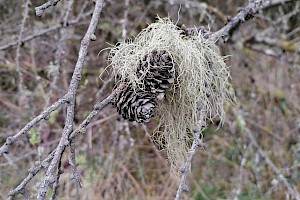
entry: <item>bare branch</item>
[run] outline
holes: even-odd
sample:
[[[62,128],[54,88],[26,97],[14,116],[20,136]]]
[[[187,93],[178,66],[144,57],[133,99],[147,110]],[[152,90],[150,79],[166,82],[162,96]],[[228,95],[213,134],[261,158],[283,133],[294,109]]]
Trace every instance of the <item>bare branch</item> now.
[[[21,27],[17,42],[16,56],[15,60],[16,64],[16,70],[18,74],[18,88],[19,92],[23,92],[24,88],[23,80],[23,76],[21,71],[20,68],[20,64],[19,60],[20,56],[20,51],[22,43],[22,39],[24,31],[24,29],[27,17],[28,17],[29,9],[29,5],[31,4],[30,0],[27,0],[23,6],[24,6],[23,18],[21,23]]]
[[[86,33],[81,43],[78,59],[74,71],[69,87],[68,93],[70,96],[70,101],[68,105],[67,112],[67,116],[66,120],[65,125],[61,139],[55,151],[55,154],[48,168],[45,176],[39,188],[38,195],[37,199],[44,199],[49,186],[53,171],[55,167],[58,163],[66,145],[70,144],[69,143],[68,139],[73,130],[73,124],[75,104],[75,97],[80,79],[81,79],[81,73],[84,63],[85,58],[87,54],[87,50],[90,42],[91,41],[91,37],[94,33],[99,20],[100,14],[102,10],[103,4],[103,0],[97,0],[96,3],[95,8],[90,24]]]
[[[125,0],[124,11],[124,15],[122,21],[122,40],[125,41],[127,35],[127,31],[126,27],[128,19],[129,2],[129,0]]]
[[[32,120],[21,130],[16,134],[13,136],[7,138],[5,143],[0,149],[0,156],[1,156],[5,153],[9,153],[9,151],[11,147],[22,135],[26,133],[34,126],[39,122],[44,119],[46,119],[47,120],[50,116],[51,112],[52,112],[58,108],[62,105],[68,102],[68,95],[66,95],[53,104],[46,109],[39,115]]]
[[[36,166],[35,166],[28,170],[29,172],[29,174],[27,176],[14,190],[10,191],[8,200],[9,199],[12,199],[18,194],[22,192],[28,183],[41,169],[46,168],[48,167],[49,163],[53,157],[54,155],[54,150],[52,153],[47,156],[47,157],[42,163],[36,162]]]
[[[95,105],[93,110],[87,117],[73,132],[70,136],[69,138],[70,140],[74,138],[80,133],[85,133],[85,129],[91,121],[99,112],[100,111],[104,108],[109,104],[112,103],[113,100],[118,92],[122,89],[123,85],[121,85],[116,89],[105,99],[101,102]]]
[[[247,135],[250,139],[252,143],[256,148],[257,149],[259,154],[264,158],[267,164],[268,164],[278,177],[283,183],[287,189],[289,193],[293,198],[294,199],[299,200],[300,198],[300,196],[296,188],[292,186],[280,171],[271,160],[265,151],[261,149],[261,148],[250,130],[246,128],[245,130]]]
[[[70,150],[71,154],[69,159],[69,163],[72,167],[71,180],[74,179],[75,179],[75,180],[77,184],[81,189],[82,185],[82,182],[80,174],[77,168],[76,158],[75,149],[75,138],[71,139],[69,147],[70,147]]]
[[[120,91],[122,86],[121,86],[116,89],[105,99],[101,102],[95,105],[94,104],[94,108],[91,112],[86,118],[72,133],[69,138],[70,143],[69,145],[73,145],[72,143],[77,135],[80,133],[83,134],[85,133],[85,129],[89,124],[94,117],[103,109],[112,102],[115,97],[116,93]],[[52,153],[48,155],[48,156],[42,163],[36,162],[36,166],[30,169],[29,172],[28,176],[18,185],[16,189],[12,190],[9,194],[9,199],[13,199],[17,194],[21,193],[28,183],[42,168],[47,169],[49,166],[51,160],[52,160],[57,149],[55,149]],[[65,148],[68,144],[68,142],[62,145],[61,148]],[[80,179],[80,175],[79,178],[74,177],[77,181],[81,180]],[[71,162],[75,161],[75,157],[73,158],[72,158]],[[72,154],[72,150],[71,148],[71,152]],[[72,148],[74,147],[69,147]],[[76,171],[75,174],[76,176]]]
[[[67,36],[67,28],[69,14],[73,4],[73,0],[69,0],[67,5],[65,9],[67,9],[66,10],[63,22],[63,26],[60,30],[60,38],[58,42],[57,49],[55,55],[54,65],[58,66],[56,71],[53,75],[53,79],[50,85],[50,89],[47,95],[49,97],[51,97],[53,92],[53,90],[57,89],[57,82],[59,78],[59,73],[61,66],[61,57],[64,47],[65,42],[64,42]],[[46,105],[48,106],[50,98],[48,98]]]
[[[245,151],[241,160],[239,171],[239,181],[238,179],[237,184],[235,192],[235,197],[232,199],[237,200],[238,200],[238,197],[241,193],[243,188],[243,184],[244,170],[245,166],[247,162],[247,158],[250,152],[250,148],[252,145],[252,143],[250,143],[246,148],[245,146]]]
[[[198,125],[194,130],[194,139],[191,147],[188,153],[188,158],[185,162],[180,171],[181,173],[180,183],[176,194],[175,200],[180,200],[183,192],[188,192],[189,190],[189,188],[186,182],[186,178],[190,168],[193,157],[195,155],[197,147],[203,147],[204,145],[201,138],[200,137],[202,129],[206,126],[205,117],[206,119],[206,113],[204,110],[200,110],[199,113],[199,118]]]
[[[36,7],[35,10],[36,16],[41,17],[45,9],[46,9],[51,6],[55,6],[60,0],[47,0],[49,1],[45,3],[40,6]]]
[[[267,45],[271,47],[277,47],[283,50],[298,53],[300,53],[300,46],[296,44],[298,43],[294,41],[293,41],[278,39],[270,38],[266,36],[266,37],[263,36],[259,34],[257,34],[257,35],[253,37],[246,41],[244,42],[251,43],[255,42],[258,43],[262,43]]]
[[[29,41],[37,37],[39,37],[45,34],[50,33],[59,29],[63,27],[63,24],[58,24],[53,26],[42,30],[37,32],[32,35],[25,37],[22,39],[22,43]],[[73,26],[79,23],[81,19],[83,19],[91,14],[92,14],[92,10],[82,14],[84,13],[79,13],[78,17],[74,20],[72,20],[68,21],[68,27]],[[18,45],[18,41],[13,41],[9,43],[0,47],[0,50],[4,50],[10,47],[12,47]],[[84,5],[86,5],[85,3]]]
[[[222,28],[218,31],[212,34],[209,38],[211,40],[216,41],[220,38],[222,37],[224,40],[226,42],[232,34],[234,30],[235,30],[243,23],[248,20],[252,18],[254,14],[256,14],[262,7],[263,0],[256,0],[251,2],[247,5],[247,6],[241,9],[235,17],[231,18],[227,24]]]
[[[267,9],[268,8],[279,4],[283,4],[294,0],[252,0],[247,6],[239,10],[238,14],[229,20],[227,24],[224,27],[210,35],[209,38],[210,40],[215,41],[219,40],[222,37],[225,43],[236,29],[243,23],[254,17],[254,15],[263,9]]]

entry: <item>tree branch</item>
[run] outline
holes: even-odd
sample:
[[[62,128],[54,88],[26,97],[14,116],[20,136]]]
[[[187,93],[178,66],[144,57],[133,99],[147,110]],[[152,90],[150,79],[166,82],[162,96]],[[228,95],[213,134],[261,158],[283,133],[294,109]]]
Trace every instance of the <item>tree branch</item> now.
[[[44,119],[49,119],[51,112],[55,111],[58,108],[62,105],[68,102],[68,95],[65,95],[65,96],[61,98],[56,102],[43,111],[41,114],[36,117],[31,121],[22,129],[16,134],[13,136],[7,138],[5,143],[4,144],[0,149],[0,156],[1,156],[5,153],[9,153],[9,151],[11,147],[14,143],[18,141],[18,140],[22,135],[26,133],[34,126],[39,122]]]
[[[234,31],[243,23],[247,21],[252,18],[257,13],[261,10],[264,9],[280,4],[283,4],[294,0],[252,0],[247,6],[239,10],[238,14],[229,20],[227,24],[224,27],[210,35],[209,38],[210,40],[215,41],[219,40],[222,37],[225,43],[231,36]]]
[[[41,17],[44,12],[44,10],[51,6],[55,6],[60,0],[47,0],[49,1],[45,3],[40,6],[36,7],[35,10],[36,16]]]
[[[243,23],[248,20],[252,18],[254,14],[256,14],[261,8],[262,10],[262,5],[263,1],[261,0],[255,0],[251,2],[250,2],[247,6],[241,9],[235,17],[231,18],[227,24],[222,28],[218,31],[214,33],[209,36],[209,39],[213,41],[217,41],[218,39],[222,37],[224,40],[226,42],[232,34],[234,30],[235,30]]]
[[[96,29],[103,6],[103,0],[97,0],[96,3],[95,8],[90,24],[86,33],[81,43],[78,59],[72,77],[69,87],[68,93],[70,96],[70,101],[68,105],[67,112],[67,116],[61,139],[57,147],[53,158],[48,168],[44,178],[39,188],[37,199],[41,200],[45,198],[46,193],[53,175],[52,174],[55,167],[60,161],[61,155],[66,147],[69,143],[68,139],[73,130],[73,124],[75,104],[75,99],[77,91],[79,81],[81,80],[81,73],[87,53],[87,50],[92,37]]]
[[[176,195],[175,200],[180,200],[183,192],[188,192],[189,190],[189,188],[187,184],[186,183],[186,178],[190,168],[193,157],[195,155],[197,147],[204,147],[204,145],[201,138],[200,139],[201,132],[206,125],[205,119],[206,117],[206,112],[202,109],[200,109],[199,114],[199,119],[197,127],[194,130],[194,139],[191,147],[188,153],[188,157],[181,169],[180,172],[181,172],[181,176],[179,185]]]
[[[36,161],[35,166],[28,170],[29,172],[29,173],[25,179],[13,190],[12,189],[9,193],[9,198],[7,199],[11,200],[18,194],[22,192],[22,190],[24,190],[29,181],[39,172],[40,172],[41,169],[46,168],[48,167],[49,163],[53,157],[54,155],[54,150],[52,153],[48,155],[46,159],[42,162],[41,163],[37,162]]]
[[[94,106],[93,110],[91,112],[81,124],[73,131],[68,140],[71,146],[70,148],[72,148],[72,142],[79,133],[83,134],[85,133],[85,129],[89,124],[94,117],[103,109],[112,102],[116,95],[121,89],[122,85],[116,89],[105,99],[101,102],[95,105]],[[29,172],[28,176],[13,190],[9,193],[9,199],[13,199],[17,194],[21,193],[31,179],[42,169],[46,169],[50,166],[50,161],[53,160],[54,155],[58,147],[48,155],[46,159],[42,162],[41,163],[37,162],[36,161],[36,166],[30,169]],[[60,148],[64,148],[69,145],[67,144],[69,143],[64,143]],[[75,158],[69,158],[74,160],[71,160],[71,162],[75,161],[75,159]],[[76,181],[78,181],[76,177],[74,177]],[[71,153],[72,153],[72,149],[71,149]]]
[[[300,200],[300,196],[296,188],[292,186],[280,171],[271,160],[265,151],[261,149],[261,148],[250,130],[246,128],[245,131],[247,135],[250,139],[252,143],[256,148],[257,149],[259,154],[264,158],[266,162],[271,168],[282,182],[287,189],[290,195],[296,200]]]
[[[15,60],[16,64],[16,70],[18,74],[18,90],[19,92],[23,92],[24,88],[23,80],[23,76],[20,67],[20,60],[19,62],[20,55],[20,51],[22,43],[22,39],[24,31],[24,29],[27,17],[28,17],[29,9],[29,5],[31,4],[30,0],[27,0],[23,6],[24,6],[23,18],[21,23],[21,27],[17,42],[16,56]]]
[[[37,37],[39,37],[45,34],[50,33],[57,30],[61,29],[63,26],[63,24],[58,24],[51,27],[47,28],[46,28],[42,30],[32,34],[32,35],[25,37],[21,40],[23,42],[21,43],[27,42]],[[82,11],[75,20],[72,20],[68,21],[68,27],[73,26],[79,23],[81,19],[85,18],[86,17],[91,15],[92,14],[92,10],[83,14]],[[18,41],[13,41],[0,47],[0,50],[4,50],[11,47],[18,45]]]

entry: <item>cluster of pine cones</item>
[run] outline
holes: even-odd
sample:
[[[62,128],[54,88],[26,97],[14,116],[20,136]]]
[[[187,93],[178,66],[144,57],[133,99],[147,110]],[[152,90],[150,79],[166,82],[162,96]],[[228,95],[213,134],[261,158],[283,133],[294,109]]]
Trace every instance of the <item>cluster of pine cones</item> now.
[[[175,77],[175,72],[174,63],[169,53],[165,51],[159,50],[161,51],[155,50],[150,53],[146,55],[139,61],[137,70],[136,74],[143,84],[144,88],[135,88],[130,84],[125,82],[125,86],[117,95],[115,99],[114,104],[117,108],[118,113],[126,120],[139,122],[137,123],[149,122],[154,115],[158,100],[162,100],[165,96],[165,91],[174,83]]]

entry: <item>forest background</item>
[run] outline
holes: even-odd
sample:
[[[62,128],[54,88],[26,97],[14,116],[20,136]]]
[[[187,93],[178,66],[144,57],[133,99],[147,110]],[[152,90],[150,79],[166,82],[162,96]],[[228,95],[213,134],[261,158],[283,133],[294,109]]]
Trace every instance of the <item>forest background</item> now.
[[[224,125],[218,129],[218,120],[208,124],[203,134],[204,149],[198,148],[194,156],[187,180],[189,191],[183,194],[183,199],[242,199],[299,199],[300,183],[300,23],[300,1],[294,0],[263,1],[260,11],[247,21],[234,29],[228,37],[220,38],[217,43],[223,56],[229,55],[225,62],[230,66],[231,80],[236,95],[237,105],[226,105],[226,117]],[[94,1],[74,0],[55,1],[56,5],[43,10],[40,17],[36,16],[34,8],[44,4],[43,0],[12,0],[0,2],[0,146],[4,145],[8,137],[16,134],[28,123],[48,107],[64,96],[70,88],[69,84],[77,62],[82,40],[88,28],[95,6]],[[146,124],[133,123],[122,119],[113,106],[109,106],[100,111],[88,125],[84,133],[77,135],[75,143],[77,168],[72,161],[72,148],[66,148],[59,164],[60,180],[51,182],[57,199],[174,199],[178,188],[178,181],[170,173],[170,166],[166,160],[165,152],[153,142],[149,136],[158,123],[157,118]],[[110,71],[106,69],[109,50],[103,50],[119,42],[135,36],[149,24],[155,22],[157,16],[168,17],[173,21],[188,28],[201,27],[214,32],[219,30],[251,2],[239,0],[182,1],[176,0],[149,1],[129,0],[105,0],[93,37],[88,46],[75,99],[74,122],[75,127],[82,123],[91,112],[94,106],[110,95],[114,87],[114,80]],[[67,104],[62,104],[44,120],[36,124],[12,146],[8,154],[3,154],[0,158],[0,200],[17,195],[14,199],[33,198],[38,194],[39,183],[44,179],[44,168],[21,190],[14,190],[34,168],[40,164],[56,147],[61,139],[67,114]],[[83,189],[78,187],[78,178],[73,175],[80,175]],[[51,197],[51,190],[48,190],[46,196]]]

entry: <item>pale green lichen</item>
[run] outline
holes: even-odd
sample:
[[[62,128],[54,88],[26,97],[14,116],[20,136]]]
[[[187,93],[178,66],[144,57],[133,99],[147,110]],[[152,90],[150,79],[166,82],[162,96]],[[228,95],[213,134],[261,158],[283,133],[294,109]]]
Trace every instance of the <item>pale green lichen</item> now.
[[[229,70],[222,57],[218,48],[213,41],[204,38],[200,33],[189,36],[184,36],[181,29],[170,21],[167,17],[164,19],[160,19],[155,23],[151,24],[137,35],[133,41],[129,42],[120,43],[110,51],[109,60],[115,74],[119,76],[121,81],[127,80],[136,87],[143,87],[142,82],[137,76],[136,72],[138,65],[140,59],[154,50],[165,50],[171,55],[175,64],[176,78],[175,84],[167,90],[166,97],[163,101],[159,101],[157,108],[157,116],[159,119],[159,124],[152,136],[153,140],[161,147],[166,150],[168,159],[171,165],[172,171],[176,173],[183,164],[187,157],[189,147],[193,138],[193,130],[197,125],[197,110],[200,104],[207,114],[207,119],[212,119],[218,116],[222,123],[224,119],[224,110],[223,106],[226,100],[230,100],[230,85],[228,81],[230,77]]]

